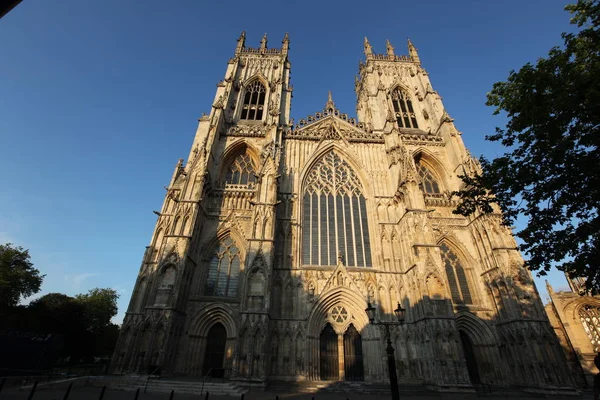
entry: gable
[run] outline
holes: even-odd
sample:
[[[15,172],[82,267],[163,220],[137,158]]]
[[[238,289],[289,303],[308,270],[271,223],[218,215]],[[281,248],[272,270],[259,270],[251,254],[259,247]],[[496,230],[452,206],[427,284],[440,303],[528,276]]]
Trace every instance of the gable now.
[[[364,123],[355,121],[355,118],[349,118],[347,114],[340,113],[332,101],[330,92],[329,99],[324,110],[299,121],[294,127],[285,132],[285,139],[313,140],[317,141],[324,140],[336,140],[343,139],[349,142],[384,143],[383,137],[379,134],[372,132]]]

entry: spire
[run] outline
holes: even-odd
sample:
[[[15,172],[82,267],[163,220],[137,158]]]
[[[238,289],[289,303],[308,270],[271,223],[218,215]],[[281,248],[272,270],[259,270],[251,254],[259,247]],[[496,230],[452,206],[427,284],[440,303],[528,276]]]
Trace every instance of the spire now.
[[[369,58],[373,55],[372,48],[366,36],[364,39],[364,52],[367,58]]]
[[[237,44],[235,52],[235,54],[239,54],[245,46],[246,31],[242,31],[238,39],[237,40]]]
[[[549,294],[552,294],[554,292],[552,287],[548,280],[545,280],[546,287]]]
[[[289,34],[286,32],[284,37],[282,41],[282,52],[283,54],[287,54],[288,53],[290,40],[289,39]]]
[[[408,40],[408,49],[410,58],[415,62],[420,63],[420,60],[418,55],[417,50],[409,38]]]
[[[267,35],[266,32],[260,42],[260,50],[264,52],[267,48]]]
[[[390,41],[386,39],[386,45],[387,55],[391,57],[389,58],[394,58],[395,56],[394,52],[394,48],[390,42]]]
[[[333,111],[335,109],[335,105],[332,99],[332,95],[331,91],[328,91],[328,100],[325,106],[325,110],[329,111],[329,110]]]

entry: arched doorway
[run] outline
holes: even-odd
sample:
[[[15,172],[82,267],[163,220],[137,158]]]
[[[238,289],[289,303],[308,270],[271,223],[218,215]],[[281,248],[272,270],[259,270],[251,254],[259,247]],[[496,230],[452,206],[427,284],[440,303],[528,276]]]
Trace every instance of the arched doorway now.
[[[467,367],[468,373],[472,384],[481,384],[481,380],[479,372],[479,369],[472,341],[468,335],[463,330],[459,330],[459,333],[465,356]]]
[[[320,335],[320,378],[323,380],[339,380],[339,369],[338,346],[338,338],[336,333],[330,324],[328,323],[323,329]]]
[[[206,354],[205,356],[203,370],[203,375],[205,375],[212,369],[211,375],[216,376],[221,375],[223,371],[223,364],[225,352],[225,348],[227,336],[225,327],[220,323],[215,323],[210,329],[207,336]]]
[[[355,328],[353,324],[350,324],[343,337],[344,343],[344,362],[345,376],[346,380],[357,381],[361,381],[364,379],[364,375],[362,351],[362,341],[361,336]]]

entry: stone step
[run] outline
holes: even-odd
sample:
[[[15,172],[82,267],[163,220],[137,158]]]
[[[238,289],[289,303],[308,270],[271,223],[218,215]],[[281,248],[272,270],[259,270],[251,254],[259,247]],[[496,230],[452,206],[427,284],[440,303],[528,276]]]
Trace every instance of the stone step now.
[[[390,388],[389,384],[379,383],[369,383],[354,381],[336,381],[332,382],[326,381],[304,381],[300,382],[278,381],[270,381],[267,385],[267,391],[275,393],[314,393],[319,392],[342,393],[379,394],[390,394]],[[434,393],[423,385],[404,385],[400,384],[399,389],[400,393],[419,395],[424,395]]]
[[[186,394],[201,394],[208,392],[215,395],[221,395],[238,396],[246,392],[246,390],[230,383],[225,383],[205,382],[205,383],[194,381],[155,380],[148,381],[147,392],[169,392],[173,390],[177,393]]]

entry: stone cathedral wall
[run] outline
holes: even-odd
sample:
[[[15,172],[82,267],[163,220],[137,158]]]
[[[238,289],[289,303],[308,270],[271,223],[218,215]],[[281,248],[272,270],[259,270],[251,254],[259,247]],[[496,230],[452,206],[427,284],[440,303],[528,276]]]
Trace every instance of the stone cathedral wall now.
[[[323,110],[295,123],[290,117],[292,87],[290,83],[289,40],[286,34],[281,49],[269,49],[265,35],[259,48],[246,48],[243,33],[223,79],[219,82],[210,114],[201,116],[187,163],[177,163],[150,243],[144,255],[111,368],[116,373],[143,373],[158,366],[164,374],[202,376],[212,369],[221,370],[227,379],[264,382],[271,380],[356,380],[366,382],[387,382],[389,372],[385,353],[388,337],[395,349],[397,374],[400,382],[462,387],[480,384],[498,385],[563,386],[573,383],[564,366],[565,361],[529,272],[525,270],[510,230],[503,226],[499,214],[466,218],[452,214],[456,204],[451,192],[460,188],[459,173],[475,173],[480,166],[469,154],[410,42],[408,56],[397,56],[388,41],[386,55],[375,54],[365,38],[366,63],[361,62],[356,82],[357,120],[337,110],[331,93]],[[369,322],[366,307],[376,307],[376,321],[388,323],[389,330]],[[394,311],[399,305],[407,311],[403,325],[395,323]]]

